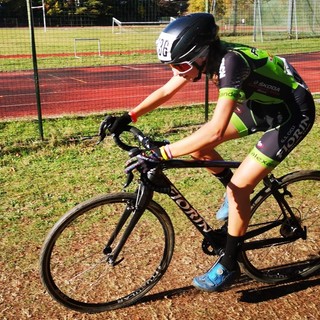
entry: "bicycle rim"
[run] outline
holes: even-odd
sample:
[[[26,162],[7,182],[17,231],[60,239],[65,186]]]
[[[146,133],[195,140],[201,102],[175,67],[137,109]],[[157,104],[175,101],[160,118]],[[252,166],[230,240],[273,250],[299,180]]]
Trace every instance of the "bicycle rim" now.
[[[242,251],[242,263],[244,271],[251,277],[259,281],[271,283],[275,283],[307,277],[320,268],[320,171],[301,171],[286,175],[278,180],[282,181],[280,190],[286,189],[290,193],[286,198],[296,217],[301,223],[302,228],[306,228],[306,239],[290,240],[295,235],[295,231],[288,221],[283,221],[283,216],[278,205],[269,188],[265,188],[253,199],[252,208],[252,216],[248,230],[249,231],[268,224],[274,221],[280,221],[279,225],[266,232],[244,242],[247,243],[259,240],[267,240],[279,238],[289,240],[286,243],[268,245],[252,250]]]
[[[40,260],[41,279],[50,295],[57,301],[67,307],[82,312],[95,313],[120,308],[133,304],[148,292],[160,279],[165,272],[170,262],[172,256],[174,243],[174,235],[172,225],[168,216],[160,206],[152,201],[131,233],[118,258],[119,263],[113,266],[107,262],[107,256],[103,251],[121,215],[128,203],[135,203],[135,194],[121,193],[97,197],[77,206],[60,219],[49,234],[42,249]],[[114,240],[113,249],[117,243],[119,237]]]

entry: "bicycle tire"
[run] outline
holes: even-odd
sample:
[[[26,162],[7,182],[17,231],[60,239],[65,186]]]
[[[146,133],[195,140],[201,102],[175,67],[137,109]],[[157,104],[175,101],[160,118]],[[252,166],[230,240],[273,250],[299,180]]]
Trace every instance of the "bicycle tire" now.
[[[126,307],[135,303],[154,287],[166,271],[171,260],[174,248],[174,230],[170,218],[162,207],[152,200],[131,233],[118,258],[119,263],[113,266],[109,264],[103,251],[112,231],[119,218],[120,214],[129,203],[134,204],[136,200],[136,194],[122,192],[95,197],[78,205],[65,214],[55,225],[49,233],[43,245],[40,255],[40,274],[43,285],[52,298],[66,307],[80,312],[95,313]]]
[[[252,278],[256,280],[268,283],[277,283],[300,279],[309,276],[320,269],[320,255],[319,251],[320,243],[320,171],[298,171],[286,175],[279,179],[280,183],[278,189],[283,190],[285,189],[290,192],[291,196],[286,196],[287,201],[294,212],[296,217],[301,221],[301,227],[306,227],[307,233],[306,239],[299,239],[277,245],[267,245],[258,249],[242,251],[240,262],[245,273]],[[283,219],[280,209],[269,187],[264,187],[252,200],[251,212],[252,216],[249,224],[248,231],[253,230],[258,226],[266,225],[271,222]],[[245,244],[252,241],[274,239],[277,237],[284,238],[294,235],[294,228],[289,227],[287,222],[283,222],[274,228],[253,238],[246,240]]]

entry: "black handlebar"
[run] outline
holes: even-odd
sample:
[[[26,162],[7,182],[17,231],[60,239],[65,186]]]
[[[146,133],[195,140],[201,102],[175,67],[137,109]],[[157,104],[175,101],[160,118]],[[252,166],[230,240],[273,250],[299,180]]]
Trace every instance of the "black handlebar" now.
[[[142,131],[141,131],[135,127],[131,126],[127,126],[126,130],[125,131],[132,133],[132,134],[138,141],[143,147],[145,150],[149,150],[160,147],[164,145],[169,144],[169,141],[164,140],[162,141],[155,141],[151,139],[151,138],[144,135]],[[113,139],[117,146],[118,146],[122,149],[131,153],[136,153],[141,150],[136,146],[133,146],[129,145],[122,140],[121,138],[121,134],[114,134],[116,133],[112,134]]]
[[[143,147],[145,149],[141,149],[137,146],[133,146],[126,143],[121,139],[121,134],[113,133],[112,135],[113,139],[117,146],[126,151],[129,152],[129,156],[132,157],[142,153],[145,150],[149,150],[163,146],[170,143],[166,140],[160,141],[155,141],[148,137],[144,135],[142,131],[141,131],[135,127],[128,125],[124,131],[129,132],[134,136]],[[163,168],[169,169],[170,168],[199,168],[203,167],[207,168],[212,167],[221,167],[238,168],[242,162],[234,161],[212,160],[213,161],[203,160],[183,160],[175,159],[163,162]],[[100,143],[106,135],[106,130],[108,130],[108,127],[104,127],[101,124],[99,133],[100,137]]]

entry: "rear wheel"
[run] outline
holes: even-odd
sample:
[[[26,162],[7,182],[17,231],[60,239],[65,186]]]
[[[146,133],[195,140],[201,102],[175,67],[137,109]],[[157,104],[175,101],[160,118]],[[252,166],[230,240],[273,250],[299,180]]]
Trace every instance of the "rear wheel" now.
[[[242,252],[242,263],[244,271],[251,277],[259,281],[274,283],[307,277],[320,268],[320,171],[301,171],[289,174],[279,179],[281,183],[279,190],[286,195],[285,199],[293,211],[296,219],[299,223],[298,227],[292,219],[284,219],[279,206],[271,192],[270,188],[263,188],[252,201],[252,216],[248,230],[248,232],[252,231],[260,227],[267,227],[274,223],[274,227],[265,232],[245,241],[244,248],[248,245],[254,246],[256,241],[263,241],[264,245],[254,249],[249,247],[247,250]],[[304,230],[307,232],[300,232]]]
[[[49,294],[57,301],[67,307],[78,311],[93,313],[124,307],[132,304],[140,299],[158,282],[165,272],[172,257],[174,245],[174,231],[170,220],[163,208],[152,200],[128,238],[115,264],[110,263],[110,255],[120,239],[124,229],[133,214],[133,209],[137,195],[133,193],[118,193],[96,197],[77,206],[62,217],[49,233],[41,251],[40,262],[41,279]],[[129,212],[129,218],[109,249],[105,247],[120,218],[124,211]]]

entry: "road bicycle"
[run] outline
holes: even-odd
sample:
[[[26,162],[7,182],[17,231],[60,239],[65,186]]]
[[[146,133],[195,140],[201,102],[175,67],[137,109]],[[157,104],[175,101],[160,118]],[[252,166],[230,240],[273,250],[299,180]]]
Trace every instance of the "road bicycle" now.
[[[156,164],[143,164],[134,171],[138,181],[135,191],[103,194],[79,204],[62,216],[49,233],[43,245],[40,256],[40,271],[42,281],[48,293],[57,301],[67,307],[81,312],[96,313],[126,307],[136,303],[157,284],[168,269],[174,251],[175,235],[173,225],[168,214],[162,206],[153,199],[156,192],[168,195],[203,237],[201,248],[206,255],[223,255],[226,238],[226,224],[218,229],[213,229],[167,177],[166,170],[174,169],[222,167],[237,168],[241,162],[227,161],[206,161],[174,159]],[[255,280],[273,284],[301,279],[311,275],[320,268],[320,171],[295,171],[278,178],[271,174],[266,177],[262,189],[252,196],[251,205],[252,216],[238,260],[243,272]],[[132,157],[167,143],[166,141],[155,141],[134,127],[128,126],[125,134],[113,135],[115,143]],[[124,135],[133,135],[136,142],[128,144]],[[125,187],[133,181],[134,174],[130,172]]]

